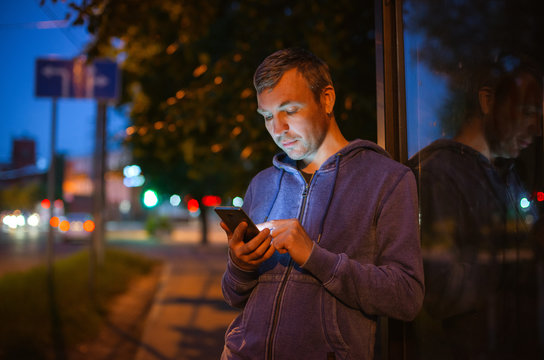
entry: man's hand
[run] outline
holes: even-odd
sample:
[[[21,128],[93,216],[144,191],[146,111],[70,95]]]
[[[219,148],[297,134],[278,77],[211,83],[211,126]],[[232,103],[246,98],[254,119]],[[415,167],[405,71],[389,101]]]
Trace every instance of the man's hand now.
[[[297,219],[287,219],[285,220],[273,220],[263,223],[257,225],[260,229],[264,228],[271,229],[272,241],[272,246],[281,253],[285,253],[288,252],[295,262],[299,265],[303,265],[308,259],[311,253],[314,244],[307,234],[300,223]]]
[[[275,253],[275,248],[271,244],[272,239],[269,229],[264,229],[255,237],[247,243],[243,242],[244,236],[248,226],[245,222],[240,223],[232,233],[223,221],[221,222],[221,226],[226,233],[228,238],[229,251],[233,262],[242,269],[248,271],[253,271],[258,269],[259,265],[271,257]]]

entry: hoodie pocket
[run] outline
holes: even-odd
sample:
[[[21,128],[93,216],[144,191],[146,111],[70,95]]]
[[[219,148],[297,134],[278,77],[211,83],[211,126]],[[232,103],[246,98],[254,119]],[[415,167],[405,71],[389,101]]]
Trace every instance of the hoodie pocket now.
[[[242,312],[233,322],[227,331],[226,338],[226,346],[233,354],[244,354],[252,358],[261,356],[264,350],[264,346],[269,326],[269,322],[272,304],[275,285],[275,282],[259,282],[251,294]]]
[[[337,359],[348,359],[349,348],[342,335],[338,324],[337,311],[337,300],[326,291],[321,291],[321,301],[322,307],[321,311],[322,315],[322,325],[326,339],[329,345],[338,354]]]

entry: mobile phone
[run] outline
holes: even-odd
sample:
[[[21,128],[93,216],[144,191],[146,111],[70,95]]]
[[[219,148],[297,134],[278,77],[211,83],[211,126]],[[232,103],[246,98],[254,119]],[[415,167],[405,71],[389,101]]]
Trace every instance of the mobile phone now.
[[[248,223],[248,227],[245,234],[244,242],[247,242],[259,234],[259,230],[249,216],[245,213],[243,209],[239,207],[229,206],[220,206],[214,208],[215,212],[216,212],[231,231],[235,230],[239,223],[244,222]]]

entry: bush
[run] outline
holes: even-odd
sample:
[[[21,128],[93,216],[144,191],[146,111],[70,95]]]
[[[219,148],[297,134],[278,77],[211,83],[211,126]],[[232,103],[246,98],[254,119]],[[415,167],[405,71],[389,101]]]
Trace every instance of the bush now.
[[[172,224],[169,218],[165,216],[159,216],[151,215],[146,218],[145,228],[149,235],[155,235],[159,232],[165,232],[169,233],[172,229]]]
[[[0,359],[53,359],[56,351],[69,349],[81,342],[96,337],[106,318],[108,305],[114,297],[126,291],[131,281],[137,277],[149,273],[157,262],[138,255],[122,251],[108,249],[105,253],[104,264],[97,268],[93,296],[89,292],[89,255],[87,250],[55,262],[51,278],[44,265],[26,272],[7,274],[0,278]]]

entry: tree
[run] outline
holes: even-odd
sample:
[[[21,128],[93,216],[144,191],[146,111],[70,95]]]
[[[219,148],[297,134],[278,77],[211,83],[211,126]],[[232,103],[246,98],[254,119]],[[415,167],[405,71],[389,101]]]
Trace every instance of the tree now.
[[[269,137],[256,110],[256,103],[252,80],[254,70],[264,57],[277,49],[290,46],[299,46],[308,48],[329,63],[337,89],[336,115],[343,130],[349,137],[375,138],[375,86],[373,1],[329,0],[300,1],[248,0],[233,1],[157,0],[90,0],[70,3],[75,15],[74,25],[85,24],[95,37],[85,51],[90,58],[103,57],[115,58],[121,63],[123,82],[122,104],[131,104],[130,117],[132,124],[127,130],[126,142],[131,149],[135,160],[142,168],[148,182],[164,193],[188,193],[198,199],[207,194],[233,196],[242,194],[250,178],[259,170],[270,165],[271,155],[278,150]]]
[[[0,208],[13,210],[17,209],[29,211],[33,211],[36,204],[45,197],[45,188],[41,179],[34,179],[36,180],[31,180],[24,183],[15,183],[0,190]]]

